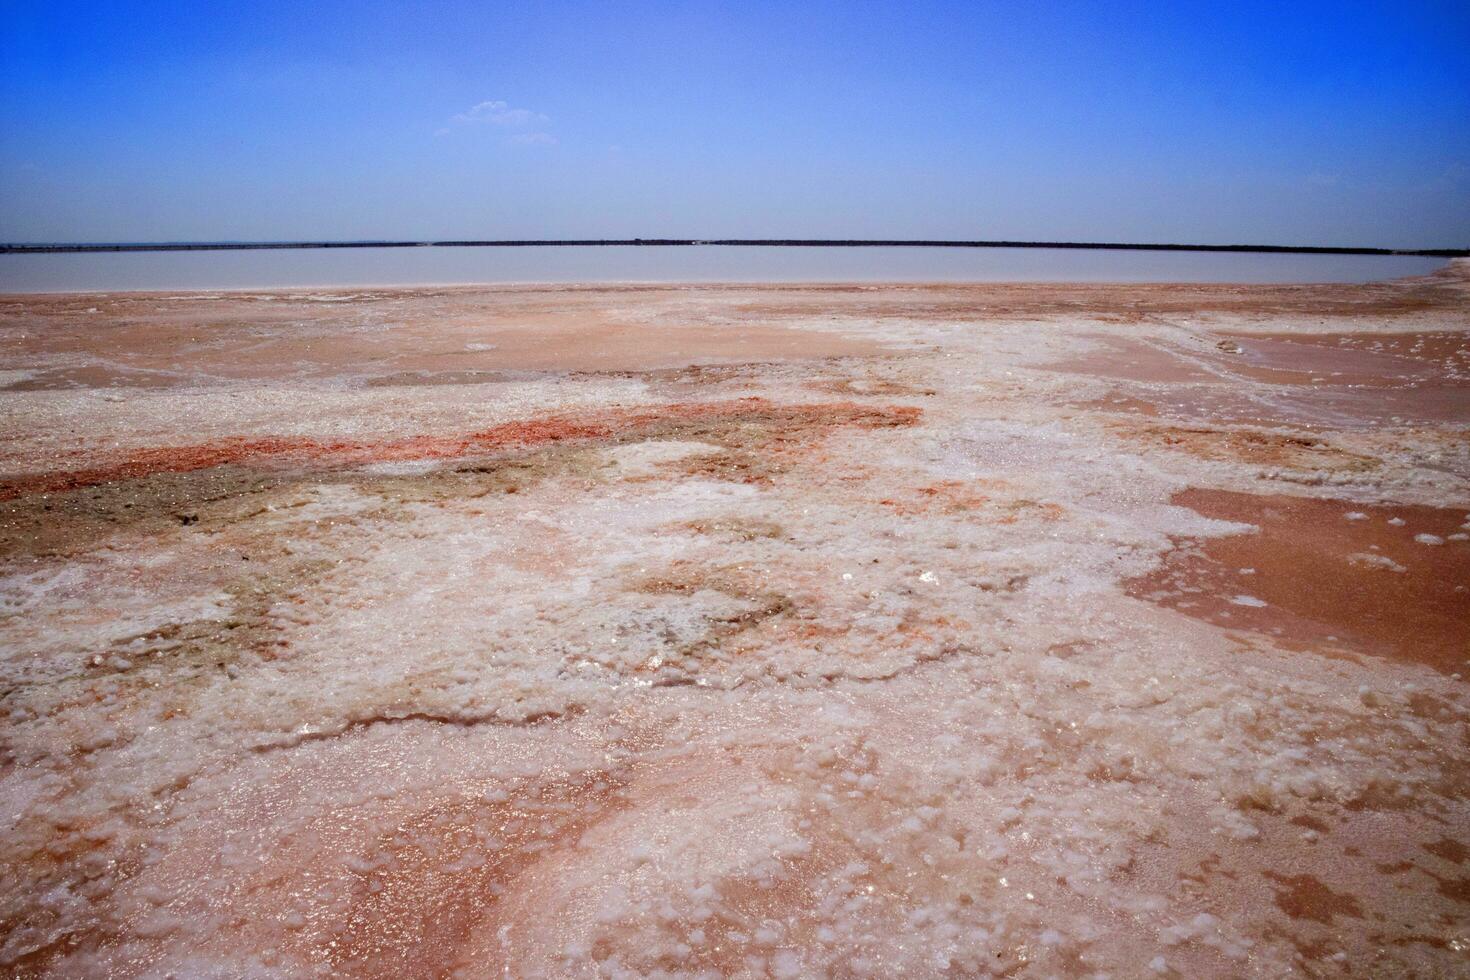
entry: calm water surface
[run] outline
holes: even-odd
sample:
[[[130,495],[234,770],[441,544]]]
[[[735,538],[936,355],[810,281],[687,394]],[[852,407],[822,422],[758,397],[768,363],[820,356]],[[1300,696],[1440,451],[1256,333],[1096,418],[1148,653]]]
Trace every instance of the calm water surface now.
[[[1357,282],[1426,274],[1443,265],[1445,260],[1417,257],[1005,249],[842,247],[606,247],[412,248],[205,252],[0,255],[0,292],[202,289],[533,282],[1050,281],[1186,282]]]

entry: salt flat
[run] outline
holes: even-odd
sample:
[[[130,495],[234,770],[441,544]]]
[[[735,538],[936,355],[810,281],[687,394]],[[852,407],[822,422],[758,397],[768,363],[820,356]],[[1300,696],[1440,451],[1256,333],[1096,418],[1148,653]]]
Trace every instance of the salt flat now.
[[[0,964],[13,976],[185,977],[416,976],[1454,976],[1470,968],[1470,696],[1470,264],[1461,259],[1431,277],[1365,285],[532,286],[0,296],[0,688],[4,711]]]

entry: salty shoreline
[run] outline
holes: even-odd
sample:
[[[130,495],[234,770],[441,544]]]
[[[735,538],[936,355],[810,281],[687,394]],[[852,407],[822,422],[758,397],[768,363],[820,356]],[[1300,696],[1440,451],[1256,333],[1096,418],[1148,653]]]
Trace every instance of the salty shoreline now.
[[[1274,254],[1219,252],[894,247],[716,246],[675,248],[637,246],[565,247],[487,247],[469,248],[377,248],[150,253],[0,254],[0,293],[312,288],[434,287],[444,285],[571,284],[612,285],[638,283],[672,285],[802,283],[1025,283],[1122,282],[1285,283],[1363,282],[1429,274],[1444,265],[1443,259],[1398,255]]]
[[[1470,695],[1470,262],[1456,260],[1431,277],[1360,285],[891,284],[422,287],[0,296],[0,686],[8,718],[0,775],[7,882],[0,886],[0,963],[16,975],[732,975],[1454,975],[1470,950],[1470,789],[1463,763]]]

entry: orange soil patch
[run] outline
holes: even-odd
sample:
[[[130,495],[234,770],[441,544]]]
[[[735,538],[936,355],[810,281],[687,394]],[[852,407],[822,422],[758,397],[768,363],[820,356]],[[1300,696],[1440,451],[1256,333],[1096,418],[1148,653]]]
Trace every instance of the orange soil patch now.
[[[854,425],[871,428],[913,424],[922,410],[909,407],[875,407],[843,402],[783,407],[760,397],[727,401],[668,404],[654,409],[625,409],[516,421],[460,436],[421,436],[375,442],[294,438],[226,439],[207,444],[137,450],[103,464],[75,470],[20,476],[0,481],[0,501],[32,493],[62,492],[110,482],[141,478],[160,473],[184,473],[228,464],[348,466],[379,462],[450,458],[571,441],[645,438],[659,434],[660,428],[705,423],[770,422],[800,425]]]
[[[1466,510],[1406,505],[1365,506],[1343,501],[1190,489],[1176,495],[1173,502],[1212,518],[1256,525],[1260,531],[1204,540],[1172,551],[1157,570],[1126,583],[1128,593],[1220,626],[1268,634],[1287,647],[1344,650],[1425,664],[1445,673],[1470,672],[1470,542],[1448,540],[1438,545],[1420,543],[1415,536],[1427,533],[1447,540],[1467,519]]]

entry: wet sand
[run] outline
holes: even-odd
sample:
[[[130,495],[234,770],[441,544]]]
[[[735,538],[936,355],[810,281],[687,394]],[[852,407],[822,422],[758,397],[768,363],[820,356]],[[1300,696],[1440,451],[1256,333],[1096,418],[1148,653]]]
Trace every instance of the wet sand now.
[[[1470,782],[1464,762],[1470,701],[1470,264],[1461,261],[1430,277],[1359,286],[991,285],[476,287],[0,297],[0,690],[4,713],[0,966],[15,976],[1179,976],[1457,976],[1470,968]]]

